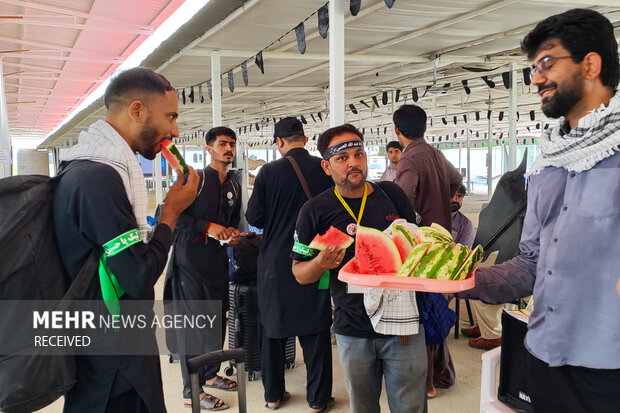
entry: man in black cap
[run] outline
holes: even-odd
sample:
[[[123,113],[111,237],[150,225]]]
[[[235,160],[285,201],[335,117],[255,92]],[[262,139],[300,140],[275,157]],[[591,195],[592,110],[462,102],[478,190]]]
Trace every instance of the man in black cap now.
[[[307,371],[307,400],[312,412],[320,412],[332,405],[332,364],[330,326],[332,321],[329,289],[318,289],[317,284],[299,285],[291,271],[292,261],[288,253],[293,247],[295,225],[298,213],[308,197],[292,162],[296,162],[311,196],[316,196],[332,186],[332,181],[323,171],[320,159],[311,155],[304,148],[307,141],[301,121],[293,117],[287,117],[276,123],[274,130],[274,142],[283,158],[263,166],[257,175],[245,218],[252,225],[264,229],[262,243],[258,259],[258,294],[262,333],[261,353],[262,365],[261,375],[265,391],[266,408],[272,410],[279,408],[291,396],[285,389],[285,345],[288,337],[298,336],[303,350]]]

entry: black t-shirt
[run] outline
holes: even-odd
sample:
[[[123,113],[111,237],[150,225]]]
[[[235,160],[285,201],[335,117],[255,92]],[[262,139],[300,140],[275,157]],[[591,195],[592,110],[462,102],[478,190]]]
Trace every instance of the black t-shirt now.
[[[370,338],[382,336],[374,331],[364,307],[362,294],[351,294],[347,292],[347,284],[337,279],[338,272],[342,266],[355,256],[355,242],[346,251],[345,256],[340,266],[330,272],[330,288],[335,305],[334,326],[336,333],[349,336]],[[332,187],[306,203],[301,210],[298,217],[296,228],[297,239],[307,246],[317,234],[323,234],[331,225],[347,234],[347,226],[356,223],[337,198]],[[415,222],[415,212],[408,198],[401,188],[391,182],[371,183],[374,191],[368,195],[364,212],[360,224],[364,226],[384,230],[397,218],[403,218],[410,222]],[[361,204],[362,198],[353,199],[344,198],[354,214],[358,214]],[[295,253],[291,253],[292,258],[299,261],[305,261],[310,259]]]

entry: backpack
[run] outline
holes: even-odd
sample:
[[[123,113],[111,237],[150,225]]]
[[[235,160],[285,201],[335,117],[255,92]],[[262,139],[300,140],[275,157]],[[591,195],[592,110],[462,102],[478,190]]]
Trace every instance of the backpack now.
[[[248,231],[242,233],[239,242],[232,247],[229,247],[231,258],[231,262],[232,270],[229,275],[230,281],[239,284],[256,284],[257,278],[258,255],[263,235]]]
[[[54,185],[60,179],[62,173],[53,178],[41,175],[22,175],[0,179],[0,267],[0,300],[63,300],[56,310],[67,310],[74,298],[83,297],[97,268],[99,253],[96,249],[92,251],[70,288],[66,288],[63,268],[55,235],[52,211]],[[48,355],[50,347],[41,347],[29,355],[0,355],[0,411],[10,413],[29,412],[43,408],[68,392],[75,383],[75,360],[73,355]],[[11,314],[4,311],[0,325],[12,325],[10,320],[23,319],[23,314]],[[2,338],[11,337],[11,331],[0,331]]]

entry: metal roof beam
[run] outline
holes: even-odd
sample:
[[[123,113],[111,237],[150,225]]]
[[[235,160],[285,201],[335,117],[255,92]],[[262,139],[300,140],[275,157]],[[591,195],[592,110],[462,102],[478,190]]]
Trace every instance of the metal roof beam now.
[[[0,19],[0,25],[5,24],[13,24],[38,26],[78,30],[86,30],[110,32],[125,33],[139,35],[145,35],[149,36],[153,34],[154,30],[151,28],[132,28],[128,27],[124,28],[122,26],[112,25],[107,26],[91,24],[69,23],[56,22],[41,20],[25,17],[26,18],[4,19]]]

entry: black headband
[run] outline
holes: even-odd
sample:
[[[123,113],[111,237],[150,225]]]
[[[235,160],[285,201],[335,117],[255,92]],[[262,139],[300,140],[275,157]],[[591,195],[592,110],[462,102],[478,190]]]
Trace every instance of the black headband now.
[[[363,148],[363,141],[356,139],[352,139],[335,144],[327,148],[325,152],[322,155],[325,160],[329,160],[332,157],[345,150],[353,148],[357,148],[359,147]]]

